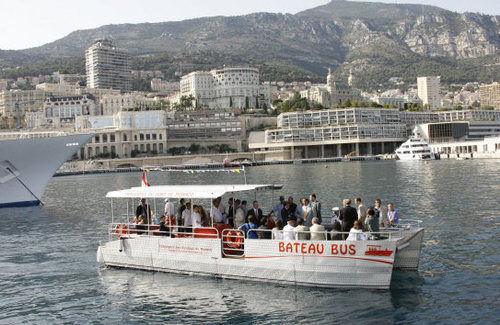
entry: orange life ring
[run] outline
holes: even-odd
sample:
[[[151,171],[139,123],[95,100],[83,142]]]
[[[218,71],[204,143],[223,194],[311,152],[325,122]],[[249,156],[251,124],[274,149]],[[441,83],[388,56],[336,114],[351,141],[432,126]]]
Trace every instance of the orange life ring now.
[[[228,243],[229,247],[237,249],[241,247],[243,240],[241,233],[238,231],[229,231],[227,235],[226,236],[226,242]]]

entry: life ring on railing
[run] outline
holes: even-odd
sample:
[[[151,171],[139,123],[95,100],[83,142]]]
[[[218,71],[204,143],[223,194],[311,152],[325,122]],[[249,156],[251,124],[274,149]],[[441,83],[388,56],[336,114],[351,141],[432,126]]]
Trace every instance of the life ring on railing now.
[[[127,224],[121,223],[123,224],[118,224],[115,226],[114,233],[115,234],[119,237],[121,236],[119,235],[124,235],[129,233]]]
[[[227,243],[229,247],[237,249],[242,247],[241,246],[243,241],[243,238],[240,232],[238,231],[229,231],[226,236],[226,243]]]

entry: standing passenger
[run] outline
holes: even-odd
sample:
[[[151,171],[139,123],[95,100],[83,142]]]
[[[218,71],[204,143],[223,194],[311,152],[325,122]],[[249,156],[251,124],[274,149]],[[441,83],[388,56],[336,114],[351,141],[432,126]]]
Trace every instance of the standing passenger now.
[[[234,210],[235,212],[234,205],[234,201],[232,197],[228,199],[228,209],[227,218],[228,224],[232,226],[234,229]]]
[[[185,203],[184,197],[179,200],[179,206],[177,210],[176,219],[177,219],[176,222],[177,225],[182,225],[182,214],[185,208],[186,208]]]
[[[184,232],[192,233],[192,220],[191,213],[192,215],[191,206],[191,202],[187,202],[189,203],[186,203],[186,208],[184,211],[182,215],[182,219],[184,228]]]
[[[379,218],[372,207],[369,207],[367,211],[366,226],[368,231],[374,233],[373,235],[376,239],[380,237],[379,231],[380,233],[379,222]]]
[[[362,221],[361,222],[361,226],[364,228],[362,229],[366,229],[366,227],[365,221],[367,214],[367,210],[362,201],[360,197],[356,197],[355,199],[355,203],[357,206],[357,208],[358,220]]]
[[[202,222],[200,212],[200,208],[198,205],[194,205],[193,210],[193,212],[191,216],[192,221],[192,225],[193,229],[200,227],[202,227]]]
[[[221,212],[219,208],[220,204],[221,204],[220,200],[216,199],[214,199],[212,203],[213,203],[210,213],[214,224],[223,225],[221,224],[226,224],[226,220],[224,216]]]
[[[385,228],[390,226],[390,222],[387,216],[387,208],[381,205],[381,201],[380,199],[376,199],[375,202],[375,211],[379,218],[380,226]]]
[[[355,209],[349,205],[351,205],[351,200],[349,199],[344,199],[343,202],[343,208],[340,212],[340,218],[342,221],[342,231],[345,232],[349,232],[353,226],[355,221],[357,221],[358,218],[356,209]],[[345,234],[343,234],[343,238],[345,239]]]
[[[388,210],[387,215],[389,219],[390,223],[390,225],[394,227],[398,225],[399,223],[399,215],[398,211],[394,209],[394,207],[392,203],[389,203],[388,206]]]
[[[260,224],[260,222],[263,216],[263,212],[262,211],[259,207],[259,205],[258,201],[253,201],[253,208],[248,211],[247,216],[247,221],[249,217],[250,216],[254,216],[255,223],[258,227]]]
[[[283,222],[281,213],[285,205],[285,201],[283,196],[280,196],[279,199],[280,202],[276,204],[272,210],[271,212],[270,210],[269,216],[272,214],[274,214],[277,220],[279,220]]]
[[[169,224],[175,222],[175,213],[176,215],[175,207],[173,201],[167,198],[165,199],[164,214],[165,215]]]
[[[314,217],[314,211],[312,206],[307,198],[304,198],[303,201],[302,212],[303,210],[303,217],[305,222],[305,226],[310,227],[312,226],[312,220]]]
[[[240,205],[241,202],[238,198],[235,202],[234,209],[235,209],[234,218],[234,226],[236,229],[240,227],[245,221],[245,215],[243,210],[241,206]]]
[[[312,206],[313,210],[314,217],[317,217],[320,225],[322,223],[321,206],[321,204],[318,200],[317,202],[316,196],[315,194],[311,194],[309,199]]]
[[[331,219],[331,223],[332,225],[336,223],[334,222],[339,222],[337,223],[341,224],[341,221],[339,217],[340,215],[340,211],[339,207],[335,207],[331,209],[333,214]]]

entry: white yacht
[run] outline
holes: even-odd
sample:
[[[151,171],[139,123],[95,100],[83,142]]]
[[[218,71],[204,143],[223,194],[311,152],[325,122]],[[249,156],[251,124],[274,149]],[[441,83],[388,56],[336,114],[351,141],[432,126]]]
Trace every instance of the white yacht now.
[[[398,148],[397,148],[395,152],[397,156],[400,160],[431,160],[435,159],[435,155],[432,153],[431,148],[427,142],[421,137],[416,128],[413,131],[413,135],[405,142]]]
[[[93,134],[66,135],[61,132],[1,132],[0,137],[0,207],[32,206],[40,204],[42,195],[50,179],[60,166],[69,159],[92,138]]]

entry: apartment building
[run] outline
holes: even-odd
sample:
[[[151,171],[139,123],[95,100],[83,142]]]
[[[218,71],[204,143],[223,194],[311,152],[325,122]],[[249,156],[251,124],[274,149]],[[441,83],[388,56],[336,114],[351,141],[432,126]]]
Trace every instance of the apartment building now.
[[[87,87],[91,88],[112,89],[118,89],[124,91],[131,91],[131,75],[130,56],[128,52],[124,49],[117,48],[110,40],[101,39],[96,41],[93,45],[88,48],[85,53],[85,63],[87,79]]]
[[[417,80],[418,96],[422,101],[424,106],[427,105],[430,110],[435,110],[441,107],[440,82],[440,76],[426,76],[424,77],[418,77]]]
[[[493,106],[495,110],[500,110],[500,83],[496,82],[494,82],[494,83],[486,85],[481,85],[480,88],[480,95],[481,105],[484,106]]]

